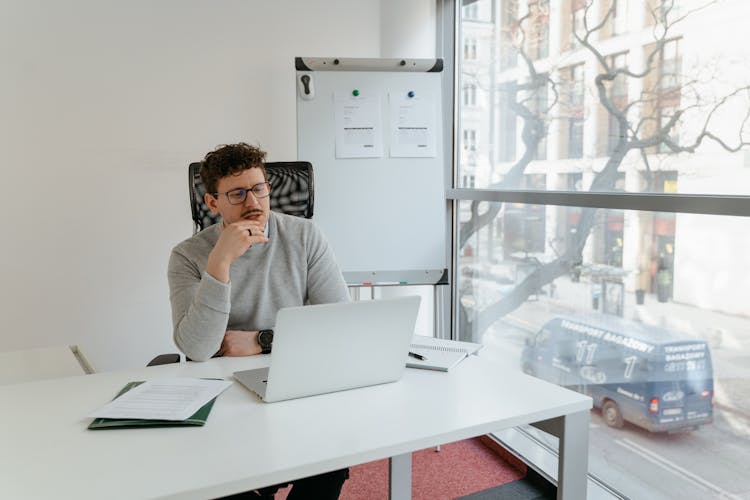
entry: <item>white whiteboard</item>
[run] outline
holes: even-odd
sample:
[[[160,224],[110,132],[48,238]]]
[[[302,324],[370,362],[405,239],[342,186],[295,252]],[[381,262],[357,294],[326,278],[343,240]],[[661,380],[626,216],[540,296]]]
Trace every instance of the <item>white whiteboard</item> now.
[[[328,70],[296,71],[298,159],[311,162],[314,170],[314,220],[328,238],[348,282],[354,283],[373,275],[375,282],[384,280],[414,283],[436,283],[447,266],[446,231],[446,211],[441,100],[441,72],[368,70],[360,63],[356,71],[341,70],[349,63],[363,60],[341,59],[341,66]],[[335,95],[350,94],[356,89],[361,96],[377,95],[381,99],[383,156],[378,158],[336,158]],[[432,94],[435,105],[435,156],[426,158],[395,158],[390,156],[390,135],[389,98],[410,92],[420,96]],[[305,75],[309,76],[314,95],[304,100],[300,79]]]

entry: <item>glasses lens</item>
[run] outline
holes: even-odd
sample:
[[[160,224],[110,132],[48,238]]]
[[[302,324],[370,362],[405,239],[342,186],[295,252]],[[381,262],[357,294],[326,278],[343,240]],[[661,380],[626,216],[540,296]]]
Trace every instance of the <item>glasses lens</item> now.
[[[268,182],[263,182],[265,183],[260,183],[252,187],[253,194],[258,198],[263,198],[269,195],[270,191]]]
[[[230,191],[226,193],[228,200],[231,204],[238,204],[244,202],[246,198],[248,190],[244,189],[235,189],[237,190]]]

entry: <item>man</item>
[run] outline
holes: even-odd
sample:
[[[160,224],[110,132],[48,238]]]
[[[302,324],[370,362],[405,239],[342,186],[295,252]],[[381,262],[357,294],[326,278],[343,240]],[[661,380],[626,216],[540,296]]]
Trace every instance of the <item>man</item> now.
[[[266,180],[263,164],[265,152],[255,147],[240,143],[221,147],[207,154],[200,169],[201,178],[206,188],[205,203],[214,214],[219,214],[222,220],[179,244],[172,250],[168,270],[175,343],[189,360],[204,361],[214,356],[246,356],[269,352],[276,313],[282,307],[349,301],[349,294],[332,252],[322,234],[310,220],[270,211],[270,186]],[[336,499],[348,474],[348,468],[296,481],[288,499]],[[246,494],[241,498],[271,498],[280,485]]]

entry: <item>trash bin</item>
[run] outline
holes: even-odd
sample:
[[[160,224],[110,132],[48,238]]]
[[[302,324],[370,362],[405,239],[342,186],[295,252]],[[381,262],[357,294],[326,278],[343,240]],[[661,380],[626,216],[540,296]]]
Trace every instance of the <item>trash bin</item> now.
[[[637,289],[635,292],[635,297],[637,306],[638,305],[643,305],[645,300],[645,290],[641,289]]]

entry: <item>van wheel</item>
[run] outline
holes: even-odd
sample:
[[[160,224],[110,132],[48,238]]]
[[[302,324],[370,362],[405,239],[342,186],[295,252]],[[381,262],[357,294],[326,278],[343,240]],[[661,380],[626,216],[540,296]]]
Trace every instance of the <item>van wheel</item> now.
[[[624,424],[624,420],[621,412],[618,405],[614,401],[608,400],[602,405],[602,415],[605,422],[609,427],[622,428]]]

